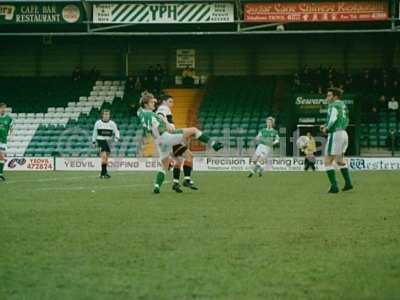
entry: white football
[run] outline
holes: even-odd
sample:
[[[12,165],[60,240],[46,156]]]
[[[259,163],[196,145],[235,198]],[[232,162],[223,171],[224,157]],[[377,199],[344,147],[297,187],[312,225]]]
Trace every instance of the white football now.
[[[302,149],[303,148],[307,147],[310,141],[308,137],[306,136],[300,136],[297,140],[296,145],[297,143],[297,147]]]

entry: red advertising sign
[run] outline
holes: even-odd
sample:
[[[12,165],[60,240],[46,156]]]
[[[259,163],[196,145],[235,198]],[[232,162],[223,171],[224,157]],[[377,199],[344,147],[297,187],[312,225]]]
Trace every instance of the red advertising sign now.
[[[347,1],[345,2],[309,2],[275,3],[251,3],[245,4],[245,11],[244,18],[246,22],[335,22],[371,21],[376,21],[389,20],[388,1]]]

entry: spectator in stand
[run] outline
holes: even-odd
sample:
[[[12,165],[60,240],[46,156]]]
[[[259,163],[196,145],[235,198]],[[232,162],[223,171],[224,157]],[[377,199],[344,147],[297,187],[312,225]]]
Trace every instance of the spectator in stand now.
[[[328,81],[333,81],[333,83],[336,79],[336,70],[332,67],[330,67],[328,71]]]
[[[375,78],[376,79],[373,79],[371,88],[371,92],[375,94],[377,94],[381,93],[381,89],[379,85],[379,81]]]
[[[134,86],[134,90],[137,92],[140,92],[142,89],[142,84],[139,76],[137,76]]]
[[[150,91],[151,89],[150,85],[150,81],[148,77],[149,76],[144,76],[142,82],[143,91],[144,90]]]
[[[378,123],[379,121],[379,117],[377,108],[374,105],[371,109],[370,113],[368,115],[368,120],[366,120],[367,122],[374,123]]]
[[[164,75],[165,77],[165,72],[161,65],[159,64],[157,64],[155,70],[155,74],[162,79],[163,79]]]
[[[391,94],[392,96],[396,96],[396,97],[400,96],[400,87],[399,82],[398,80],[394,80],[391,88]]]
[[[130,76],[127,81],[126,84],[126,88],[128,93],[129,93],[135,90],[135,82],[133,77],[131,76]]]
[[[388,136],[386,142],[387,145],[390,151],[392,151],[392,154],[394,154],[394,152],[397,148],[397,146],[399,143],[399,135],[394,128],[391,128],[389,131]]]
[[[391,91],[391,88],[390,88],[388,83],[385,79],[382,83],[381,93],[384,95],[389,95]]]
[[[191,66],[187,66],[182,72],[182,79],[183,85],[189,87],[194,85],[194,72],[192,68],[189,67]]]
[[[295,92],[300,92],[301,90],[301,83],[300,78],[298,73],[296,73],[294,74],[293,83],[293,88]]]
[[[399,109],[399,104],[397,100],[396,102],[396,98],[393,96],[388,103],[388,110],[392,112],[396,112],[397,113]]]
[[[333,81],[329,81],[328,85],[328,89],[332,89],[335,88],[334,82]]]
[[[80,66],[77,66],[74,70],[72,74],[72,78],[74,82],[76,82],[80,80],[81,80],[82,76],[82,72]]]
[[[157,78],[156,79],[156,85],[158,90],[160,91],[162,90],[163,84],[165,80],[165,71],[160,64],[157,64],[155,69],[155,73]]]
[[[150,90],[151,92],[154,88],[155,74],[153,66],[149,66],[149,67],[146,74],[147,79],[146,86],[147,84],[146,88]]]
[[[150,65],[147,70],[147,71],[146,75],[150,77],[154,76],[155,72],[154,74],[154,67]]]
[[[95,81],[97,81],[100,76],[100,72],[95,65],[91,70],[89,76],[90,74],[90,80]]]
[[[157,74],[155,74],[154,77],[153,88],[153,92],[158,95],[159,93],[160,95],[161,89],[161,77]]]
[[[376,107],[377,107],[378,112],[386,111],[388,106],[387,103],[385,95],[381,95],[378,100]]]

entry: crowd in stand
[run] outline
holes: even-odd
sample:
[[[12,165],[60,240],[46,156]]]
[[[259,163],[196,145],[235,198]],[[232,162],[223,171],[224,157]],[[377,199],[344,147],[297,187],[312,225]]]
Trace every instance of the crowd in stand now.
[[[305,93],[310,93],[324,95],[329,87],[339,87],[343,89],[345,93],[354,93],[359,95],[366,105],[362,105],[364,112],[368,112],[372,115],[376,115],[381,112],[393,111],[399,113],[400,89],[399,72],[395,69],[367,69],[361,72],[353,73],[339,72],[333,67],[327,67],[321,66],[317,68],[311,68],[305,65],[299,72],[294,74],[293,81],[294,92]]]
[[[94,81],[98,80],[98,79],[100,76],[100,72],[95,65],[89,72],[84,72],[80,66],[76,66],[72,73],[72,79],[74,82],[78,82],[82,80],[83,79],[88,79]]]
[[[151,92],[155,94],[159,94],[163,88],[166,78],[166,72],[159,63],[155,66],[149,66],[149,67],[143,76],[129,76],[126,83],[126,92],[131,95],[137,93],[139,93],[146,90]]]

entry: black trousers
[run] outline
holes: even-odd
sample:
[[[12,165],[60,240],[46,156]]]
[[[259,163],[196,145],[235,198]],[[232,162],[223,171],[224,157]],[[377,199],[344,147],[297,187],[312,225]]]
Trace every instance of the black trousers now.
[[[316,170],[315,167],[315,161],[313,161],[309,160],[306,156],[304,163],[305,168],[304,169],[306,172],[311,166],[311,168],[314,172]]]

